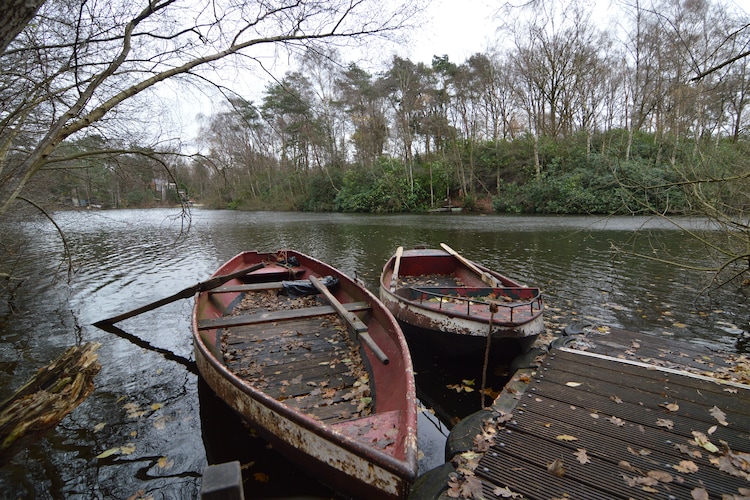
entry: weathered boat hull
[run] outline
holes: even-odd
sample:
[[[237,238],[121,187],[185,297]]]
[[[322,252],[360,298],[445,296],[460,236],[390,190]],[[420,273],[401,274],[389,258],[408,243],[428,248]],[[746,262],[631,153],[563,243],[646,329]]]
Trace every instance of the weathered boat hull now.
[[[374,409],[371,415],[328,424],[288,404],[268,394],[230,370],[218,351],[222,329],[201,329],[199,322],[207,317],[222,319],[239,299],[240,294],[222,293],[211,300],[205,295],[197,297],[193,317],[195,359],[200,373],[212,390],[245,419],[282,454],[325,484],[344,495],[356,498],[405,498],[417,473],[416,399],[411,362],[407,346],[397,322],[376,297],[345,275],[319,261],[295,252],[284,251],[284,255],[298,257],[301,263],[302,274],[294,277],[301,280],[311,276],[334,275],[340,280],[337,296],[343,302],[354,300],[368,303],[367,321],[370,334],[384,350],[389,359],[387,364],[381,363],[369,349],[361,348],[370,370],[374,396]],[[273,258],[268,254],[244,252],[220,268],[217,274],[226,274],[236,268],[246,267],[255,260]],[[368,440],[386,439],[374,429],[389,429],[388,439],[393,440],[384,448],[368,444]]]
[[[524,349],[528,349],[539,334],[544,331],[543,313],[544,305],[539,289],[526,287],[511,279],[483,266],[473,263],[479,270],[494,277],[503,286],[499,287],[488,287],[476,273],[462,265],[456,258],[445,251],[434,249],[404,250],[400,258],[396,287],[392,282],[397,259],[395,255],[386,263],[381,274],[379,293],[380,299],[399,321],[418,328],[441,333],[460,343],[462,338],[486,338],[490,330],[493,338],[517,339]],[[446,285],[445,279],[456,280],[460,285]],[[494,313],[489,304],[494,304],[497,309]],[[484,300],[488,296],[494,300]]]

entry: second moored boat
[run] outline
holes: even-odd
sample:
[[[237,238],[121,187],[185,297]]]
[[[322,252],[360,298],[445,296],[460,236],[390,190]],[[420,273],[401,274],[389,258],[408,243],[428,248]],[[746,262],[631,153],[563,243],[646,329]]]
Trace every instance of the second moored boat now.
[[[543,313],[544,303],[539,288],[527,287],[507,277],[463,257],[445,244],[441,244],[442,249],[429,249],[419,248],[404,250],[401,246],[385,265],[381,274],[379,291],[380,299],[399,321],[408,325],[433,332],[441,337],[434,340],[445,346],[476,347],[483,345],[487,337],[517,339],[525,352],[530,349],[538,335],[544,331]]]

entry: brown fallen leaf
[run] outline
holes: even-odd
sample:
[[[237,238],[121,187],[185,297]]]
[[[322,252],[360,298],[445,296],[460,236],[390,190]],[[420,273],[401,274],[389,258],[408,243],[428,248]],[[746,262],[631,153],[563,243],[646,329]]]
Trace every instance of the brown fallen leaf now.
[[[645,456],[651,454],[651,451],[646,449],[635,450],[635,449],[631,447],[627,447],[627,450],[632,454],[636,456]]]
[[[679,410],[679,405],[675,403],[669,403],[665,404],[660,404],[659,406],[666,408],[667,410],[671,412],[675,412]]]
[[[647,472],[647,476],[655,479],[660,482],[665,483],[669,483],[673,481],[674,477],[667,472],[659,470],[652,470]]]
[[[674,424],[673,420],[658,418],[656,422],[656,425],[660,427],[664,427],[672,431]]]
[[[615,425],[619,427],[623,427],[626,423],[621,419],[617,417],[613,416],[612,416],[606,420],[610,422]]]
[[[711,453],[718,453],[719,449],[712,443],[704,433],[697,431],[691,431],[695,441],[698,445]]]
[[[559,435],[555,438],[558,440],[569,442],[572,441],[577,441],[578,439],[579,438],[569,435]]]
[[[628,462],[623,460],[618,463],[618,466],[622,468],[631,472],[640,473],[641,473],[641,471]]]
[[[270,481],[270,477],[266,474],[262,472],[257,472],[253,474],[253,476],[254,480],[261,483],[269,483]]]
[[[693,499],[694,500],[709,500],[709,495],[707,491],[703,488],[696,488],[691,491],[691,495]]]
[[[497,497],[504,498],[515,498],[522,497],[522,495],[518,493],[514,492],[507,487],[497,487],[493,490],[493,494]]]
[[[565,469],[563,461],[560,459],[556,459],[550,464],[548,464],[547,470],[552,474],[558,477],[563,477],[565,473]]]
[[[590,462],[590,460],[587,454],[587,453],[586,449],[580,448],[574,453],[574,455],[581,464],[591,463]]]
[[[672,467],[679,472],[684,473],[694,473],[699,470],[698,466],[692,461],[688,460],[683,460],[677,465]]]
[[[714,417],[720,425],[727,427],[728,423],[726,420],[726,414],[720,409],[716,406],[713,406],[709,411],[712,417]]]

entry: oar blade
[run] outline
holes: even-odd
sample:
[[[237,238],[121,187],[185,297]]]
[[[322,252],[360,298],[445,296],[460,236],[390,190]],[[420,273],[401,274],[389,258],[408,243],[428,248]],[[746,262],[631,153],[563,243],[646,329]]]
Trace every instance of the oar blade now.
[[[112,325],[124,320],[158,308],[178,300],[192,297],[197,293],[212,289],[222,285],[228,281],[235,278],[241,277],[261,268],[265,267],[265,263],[262,262],[231,273],[214,277],[184,289],[168,297],[156,301],[116,316],[95,322],[93,325],[101,328],[107,325]]]

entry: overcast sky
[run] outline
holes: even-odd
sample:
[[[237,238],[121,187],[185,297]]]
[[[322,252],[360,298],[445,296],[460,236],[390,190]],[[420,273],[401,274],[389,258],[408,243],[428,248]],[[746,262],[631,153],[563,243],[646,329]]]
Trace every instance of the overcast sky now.
[[[411,48],[406,55],[411,61],[429,64],[432,60],[433,55],[448,55],[450,61],[459,64],[475,53],[484,51],[495,42],[496,36],[495,32],[499,22],[492,18],[500,1],[491,2],[486,0],[434,0],[426,13],[428,22],[419,33],[415,34]]]

